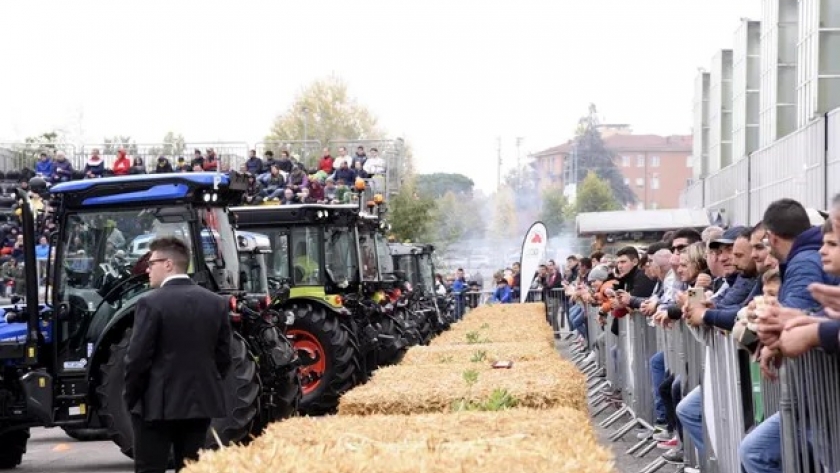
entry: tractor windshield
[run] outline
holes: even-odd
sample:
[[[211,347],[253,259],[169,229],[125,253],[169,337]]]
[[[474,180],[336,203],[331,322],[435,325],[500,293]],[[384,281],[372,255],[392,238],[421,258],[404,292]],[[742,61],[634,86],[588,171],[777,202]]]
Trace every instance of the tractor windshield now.
[[[242,252],[239,254],[240,278],[241,289],[249,294],[266,294],[270,291],[267,277],[267,268],[266,255],[254,252]]]
[[[359,272],[357,251],[355,243],[355,237],[353,233],[353,229],[348,227],[335,227],[333,228],[327,228],[324,235],[325,251],[325,267],[328,275],[332,278],[333,282],[338,283],[346,282],[351,283],[359,281]]]
[[[435,286],[433,267],[430,254],[422,254],[418,256],[418,269],[421,282],[428,291],[433,291]]]
[[[415,257],[409,253],[404,255],[400,255],[395,258],[395,267],[405,273],[405,278],[412,286],[416,286],[420,282],[417,278],[417,266],[415,263]]]
[[[145,209],[119,210],[75,213],[67,215],[61,232],[62,236],[59,249],[58,277],[55,293],[59,301],[66,301],[70,293],[87,294],[84,299],[89,300],[106,286],[109,279],[145,273],[145,268],[140,260],[149,250],[149,244],[158,236],[172,236],[180,238],[187,242],[192,254],[196,253],[192,245],[193,239],[189,223],[186,219],[165,218],[166,211],[159,208]],[[195,258],[188,269],[191,274],[195,272]]]
[[[377,256],[379,273],[381,278],[383,278],[387,275],[393,275],[394,271],[394,267],[387,240],[381,233],[375,233],[374,238]]]

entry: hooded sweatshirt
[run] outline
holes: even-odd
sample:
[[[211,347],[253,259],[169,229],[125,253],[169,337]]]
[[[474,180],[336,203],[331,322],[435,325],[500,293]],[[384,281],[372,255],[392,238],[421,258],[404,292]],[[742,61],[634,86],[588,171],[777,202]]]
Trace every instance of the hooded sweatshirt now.
[[[823,271],[819,250],[822,245],[822,233],[820,227],[812,227],[801,234],[795,239],[789,254],[785,262],[780,263],[779,270],[782,275],[782,283],[778,299],[781,306],[805,310],[817,310],[821,305],[813,298],[808,290],[808,284],[819,283],[837,286],[840,282],[840,278],[828,274]]]
[[[113,168],[113,172],[115,176],[125,175],[129,174],[129,171],[131,167],[131,162],[128,158],[124,150],[120,150],[114,163]]]
[[[35,166],[35,170],[36,174],[49,177],[53,175],[53,162],[48,157],[46,160],[42,160],[39,158]]]

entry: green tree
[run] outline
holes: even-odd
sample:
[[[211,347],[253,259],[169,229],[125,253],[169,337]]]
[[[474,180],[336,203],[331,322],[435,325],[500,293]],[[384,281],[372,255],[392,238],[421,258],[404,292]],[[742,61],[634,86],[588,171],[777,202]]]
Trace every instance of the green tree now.
[[[463,174],[451,173],[434,173],[418,175],[417,185],[419,193],[424,196],[432,198],[440,198],[444,196],[448,193],[452,193],[456,195],[464,195],[471,196],[475,184],[473,180]]]
[[[518,218],[515,206],[515,198],[513,190],[506,186],[502,186],[494,197],[494,202],[495,206],[491,230],[493,239],[510,239],[519,237]]]
[[[416,189],[415,179],[409,179],[389,202],[389,221],[392,227],[392,232],[397,241],[428,242],[432,236],[431,228],[433,224],[435,207],[435,201],[427,197],[420,196]]]
[[[106,137],[102,140],[104,145],[102,150],[100,150],[103,155],[116,155],[118,151],[121,147],[125,149],[128,155],[134,155],[138,154],[138,149],[135,142],[130,135],[116,135],[111,138]]]
[[[553,186],[546,189],[542,192],[542,204],[539,218],[544,223],[551,234],[556,234],[560,232],[565,222],[570,209],[568,200],[565,195],[561,186]]]
[[[338,77],[331,76],[316,81],[303,89],[286,112],[276,118],[266,139],[268,141],[287,141],[308,139],[320,141],[324,145],[333,140],[382,139],[385,135],[378,127],[377,119],[370,110],[358,103],[356,99],[349,94],[347,84]]]
[[[621,210],[622,207],[615,197],[609,183],[599,177],[594,171],[590,171],[586,176],[582,183],[578,186],[575,202],[575,212],[577,213]]]
[[[480,212],[475,211],[478,204],[471,198],[465,198],[449,191],[437,200],[435,209],[433,213],[434,229],[432,242],[443,252],[452,244],[468,238],[480,238],[484,236],[486,223]]]
[[[162,141],[163,145],[159,147],[153,147],[147,150],[147,155],[154,157],[162,155],[171,157],[182,156],[184,155],[185,147],[185,138],[180,134],[176,134],[170,130],[164,137]]]
[[[606,180],[617,200],[623,204],[631,204],[636,202],[636,196],[628,185],[624,183],[624,177],[614,162],[614,153],[606,148],[598,129],[599,122],[597,117],[597,113],[594,103],[589,107],[589,114],[580,119],[573,146],[572,161],[577,163],[577,172],[574,181],[579,183],[587,176],[589,172],[593,171],[602,179]]]

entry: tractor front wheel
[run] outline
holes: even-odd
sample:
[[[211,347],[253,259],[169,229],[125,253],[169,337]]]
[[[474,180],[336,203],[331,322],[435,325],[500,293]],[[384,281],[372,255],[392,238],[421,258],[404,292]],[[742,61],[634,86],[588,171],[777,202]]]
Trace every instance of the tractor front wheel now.
[[[357,367],[355,357],[356,351],[351,342],[349,333],[341,324],[337,314],[319,306],[303,304],[291,307],[296,316],[294,324],[286,331],[296,350],[303,351],[316,361],[308,366],[302,366],[299,371],[303,393],[300,403],[300,412],[309,415],[317,415],[334,412],[338,404],[339,397],[354,386]]]

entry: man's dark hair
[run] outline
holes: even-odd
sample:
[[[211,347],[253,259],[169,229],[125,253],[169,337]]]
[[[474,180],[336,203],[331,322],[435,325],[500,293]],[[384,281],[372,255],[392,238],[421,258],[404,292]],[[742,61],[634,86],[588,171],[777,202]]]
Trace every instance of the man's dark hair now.
[[[777,236],[786,240],[793,240],[811,227],[811,223],[805,208],[798,202],[792,199],[784,198],[771,203],[765,211],[762,220],[766,229]]]
[[[579,260],[579,265],[584,268],[591,269],[592,267],[592,261],[589,257],[584,257]]]
[[[737,234],[737,238],[742,238],[748,240],[749,240],[751,236],[753,231],[752,228],[745,228]]]
[[[765,229],[765,227],[763,221],[760,221],[750,229],[750,237],[760,231]]]
[[[823,236],[824,235],[830,233],[834,233],[834,229],[832,221],[833,220],[829,218],[828,220],[827,218],[821,228]]]
[[[149,246],[149,251],[159,253],[164,257],[172,260],[174,266],[185,273],[189,264],[190,255],[189,248],[184,241],[176,237],[160,237],[153,240]]]
[[[639,260],[639,255],[638,251],[635,247],[631,246],[627,246],[622,248],[616,253],[616,257],[627,256],[631,260]]]
[[[702,236],[700,232],[695,229],[691,228],[681,228],[673,233],[671,241],[682,238],[687,239],[689,244],[693,244],[702,240]]]
[[[671,247],[670,242],[666,242],[657,242],[650,245],[646,250],[646,255],[652,255],[656,253],[661,250],[669,250],[670,252]]]
[[[571,255],[567,257],[567,261],[578,261],[578,259],[575,255]]]
[[[596,251],[592,253],[591,253],[590,257],[592,260],[596,260],[600,261],[603,258],[604,254],[602,251]]]
[[[670,248],[672,242],[674,238],[675,231],[669,231],[664,233],[661,239],[661,241],[667,243],[669,248]]]

